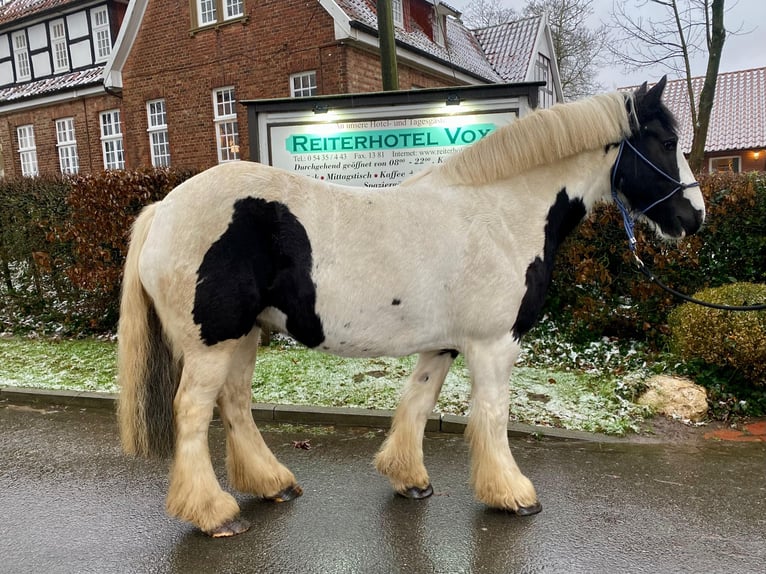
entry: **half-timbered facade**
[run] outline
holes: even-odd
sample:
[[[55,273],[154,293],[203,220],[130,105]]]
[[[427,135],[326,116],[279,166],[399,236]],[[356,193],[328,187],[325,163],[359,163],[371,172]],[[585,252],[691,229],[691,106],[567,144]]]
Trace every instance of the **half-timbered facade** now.
[[[124,167],[124,161],[119,138],[120,100],[106,92],[103,85],[103,72],[112,50],[125,10],[126,2],[110,0],[17,0],[0,5],[0,147],[5,175],[35,176],[43,171],[66,173]]]

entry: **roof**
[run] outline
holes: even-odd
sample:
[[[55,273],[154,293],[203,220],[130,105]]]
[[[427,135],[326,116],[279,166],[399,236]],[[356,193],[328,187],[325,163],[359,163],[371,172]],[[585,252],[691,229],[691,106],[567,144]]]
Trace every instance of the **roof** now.
[[[543,18],[538,16],[479,29],[473,31],[489,61],[500,76],[507,82],[521,82],[526,81],[530,62],[536,48],[536,42]]]
[[[438,46],[417,24],[414,20],[410,20],[408,29],[395,28],[396,40],[431,56],[478,76],[486,81],[499,82],[504,80],[492,67],[485,57],[481,47],[471,32],[457,19],[446,17],[448,42],[446,47]],[[377,15],[374,2],[370,0],[334,0],[352,22],[357,22],[373,30],[377,30]]]
[[[70,4],[75,3],[82,0],[13,0],[0,7],[0,25],[15,21],[42,13],[57,8]]]
[[[100,65],[86,69],[55,76],[50,76],[37,81],[28,82],[0,89],[0,103],[5,104],[26,99],[54,94],[66,90],[91,86],[101,86],[103,82],[104,65]]]
[[[766,148],[766,67],[723,73],[718,75],[714,100],[705,148],[705,152]],[[690,153],[693,136],[688,94],[685,79],[668,81],[663,96],[663,102],[674,114],[679,124],[679,139],[685,153]],[[703,76],[692,78],[692,86],[697,104],[704,80]]]

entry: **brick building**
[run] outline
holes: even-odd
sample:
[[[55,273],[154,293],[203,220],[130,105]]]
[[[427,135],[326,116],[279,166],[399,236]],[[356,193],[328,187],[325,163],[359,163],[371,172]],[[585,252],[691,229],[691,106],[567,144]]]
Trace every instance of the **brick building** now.
[[[198,0],[177,3],[143,0],[6,0],[0,8],[0,138],[6,175],[164,165],[200,168],[249,156],[247,116],[241,100],[378,91],[382,90],[375,2],[370,0]],[[492,38],[469,31],[459,19],[460,14],[442,2],[427,0],[393,0],[400,89],[548,79],[546,106],[562,99],[550,34],[545,19],[532,19],[520,27],[498,27],[505,32]],[[35,71],[31,77],[19,74],[13,40],[22,34],[29,42],[27,55]],[[105,10],[108,17],[109,53],[105,59],[103,20],[93,15]],[[521,57],[497,48],[517,42],[523,28]],[[56,65],[56,56],[66,51],[71,60],[68,70]],[[91,58],[75,57],[87,41],[91,48]],[[91,24],[79,28],[83,18]]]

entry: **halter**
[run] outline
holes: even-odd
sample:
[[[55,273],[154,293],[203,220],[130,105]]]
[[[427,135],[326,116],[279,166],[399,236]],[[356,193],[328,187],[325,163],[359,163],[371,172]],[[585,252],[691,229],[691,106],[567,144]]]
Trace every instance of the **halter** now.
[[[611,174],[611,194],[621,213],[625,230],[629,241],[629,247],[639,270],[651,281],[667,292],[685,301],[710,308],[728,311],[757,311],[766,309],[766,304],[746,305],[735,306],[731,305],[723,305],[711,303],[694,298],[669,287],[659,280],[640,258],[636,251],[637,241],[634,234],[635,219],[632,214],[642,215],[659,204],[669,199],[679,191],[694,187],[699,187],[699,182],[695,181],[686,184],[675,179],[654,164],[647,158],[631,143],[627,139],[623,139],[619,147],[618,155]],[[616,185],[616,175],[625,145],[631,148],[636,155],[646,164],[676,186],[671,192],[641,210],[628,210],[624,203],[618,195]]]
[[[632,214],[641,215],[663,202],[669,199],[678,192],[693,187],[699,187],[699,182],[695,181],[688,183],[684,183],[677,180],[665,172],[653,163],[645,156],[626,138],[622,140],[620,144],[617,158],[612,169],[611,180],[611,194],[621,213],[625,230],[629,241],[630,250],[635,254],[637,241],[634,234],[635,219]],[[625,145],[627,145],[636,155],[640,159],[655,171],[677,186],[672,191],[663,197],[655,201],[645,208],[640,210],[628,210],[624,203],[620,198],[617,192],[616,181],[617,170],[620,163]]]

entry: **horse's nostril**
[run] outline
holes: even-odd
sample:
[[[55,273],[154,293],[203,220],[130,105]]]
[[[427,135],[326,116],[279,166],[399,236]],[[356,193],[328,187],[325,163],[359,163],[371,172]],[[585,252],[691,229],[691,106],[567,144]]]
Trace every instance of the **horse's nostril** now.
[[[691,235],[697,232],[702,225],[704,218],[704,213],[695,209],[692,213],[676,216],[679,222],[686,235]]]

